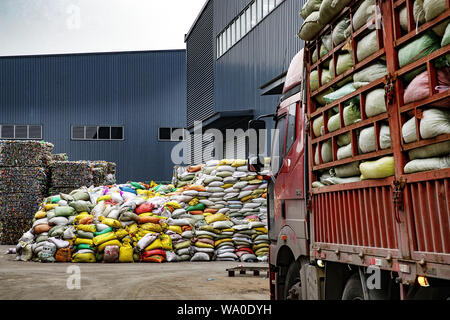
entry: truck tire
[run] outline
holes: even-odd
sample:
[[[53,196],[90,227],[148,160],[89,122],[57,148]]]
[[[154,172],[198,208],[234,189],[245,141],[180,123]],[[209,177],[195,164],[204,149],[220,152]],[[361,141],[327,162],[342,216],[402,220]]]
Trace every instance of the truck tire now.
[[[284,289],[284,299],[287,300],[302,300],[301,293],[300,274],[300,270],[299,263],[297,262],[293,262],[289,267],[288,271],[287,271],[285,284]]]
[[[342,297],[342,300],[364,300],[364,294],[359,275],[355,272],[348,280],[345,286]]]

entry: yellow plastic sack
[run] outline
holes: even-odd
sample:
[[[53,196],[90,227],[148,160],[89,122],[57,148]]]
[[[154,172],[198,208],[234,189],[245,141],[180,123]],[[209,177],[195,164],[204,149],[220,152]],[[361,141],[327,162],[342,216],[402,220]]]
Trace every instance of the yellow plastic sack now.
[[[57,204],[46,204],[45,206],[45,210],[48,211],[49,211],[57,207],[59,207],[59,205]]]
[[[158,249],[162,249],[163,247],[163,245],[161,239],[157,238],[159,239],[157,239],[150,244],[150,245],[145,248],[145,251],[155,250]]]
[[[112,240],[117,239],[117,237],[114,232],[110,232],[100,235],[97,236],[92,239],[93,243],[97,246],[105,242]]]
[[[172,240],[169,235],[163,234],[162,234],[160,238],[162,246],[163,249],[165,250],[169,250],[169,251],[173,250],[172,241]]]
[[[42,219],[46,217],[47,215],[47,213],[46,212],[41,210],[42,211],[38,211],[35,215],[35,217],[34,215],[35,219]]]
[[[137,195],[148,195],[146,196],[150,195],[150,190],[137,189],[136,192],[137,190]]]
[[[268,248],[269,246],[269,244],[265,243],[261,243],[253,246],[253,250],[256,251],[262,248]]]
[[[102,252],[106,246],[117,246],[121,247],[122,245],[120,241],[116,240],[112,240],[105,242],[101,244],[101,245],[97,247],[97,251],[100,252]]]
[[[224,238],[226,239],[222,239],[215,241],[215,246],[217,246],[224,242],[232,242],[232,239],[230,238]]]
[[[72,257],[72,263],[95,263],[96,261],[95,255],[92,253],[75,253]]]
[[[140,226],[141,229],[144,230],[151,231],[159,233],[162,232],[162,228],[161,225],[157,224],[149,223],[145,223]]]
[[[128,234],[128,232],[124,229],[119,229],[119,230],[115,232],[116,237],[119,239],[121,239],[127,236]]]
[[[109,226],[115,228],[122,228],[122,225],[120,221],[114,219],[108,218],[106,218],[102,216],[101,215],[98,219],[101,223]]]
[[[87,212],[83,212],[83,213],[78,214],[80,215],[75,216],[74,221],[74,223],[77,223],[82,219],[86,217],[90,216]]]
[[[259,227],[257,228],[253,228],[253,230],[261,232],[265,234],[269,233],[268,232],[267,228],[263,227]]]
[[[227,189],[234,186],[234,184],[228,183],[230,184],[225,184],[221,186],[223,189]]]
[[[101,202],[102,201],[111,200],[111,195],[106,195],[102,196],[97,199],[97,203]]]
[[[209,224],[213,223],[214,222],[221,221],[225,221],[226,219],[223,213],[217,213],[209,216],[205,216],[205,221]]]
[[[244,197],[240,199],[241,202],[245,202],[249,200],[253,199],[254,196],[253,195],[249,195],[249,196]]]
[[[182,232],[182,230],[181,226],[170,226],[169,225],[168,230],[170,230],[179,234],[183,233]]]
[[[246,160],[239,159],[234,161],[233,162],[231,165],[233,167],[238,167],[246,165]]]
[[[174,201],[169,201],[171,202],[167,202],[165,205],[165,206],[169,206],[173,208],[177,209],[181,208],[180,204],[178,204],[178,203]]]
[[[91,239],[80,238],[76,238],[75,242],[73,243],[76,245],[83,244],[87,244],[91,246],[93,246],[93,240]]]
[[[234,161],[234,159],[223,159],[219,161],[219,166],[222,165],[232,165]]]
[[[129,239],[125,239],[122,247],[120,247],[119,256],[119,262],[124,263],[132,263],[134,262],[133,255],[133,249],[130,243]]]
[[[225,232],[232,232],[236,231],[232,228],[226,228],[228,229],[223,229],[220,231]]]
[[[136,235],[139,240],[147,234],[149,233],[154,234],[155,234],[155,232],[147,230],[140,229]]]
[[[190,201],[188,203],[189,206],[196,206],[199,202],[200,201],[196,198],[195,198]]]
[[[135,223],[129,226],[127,226],[128,233],[131,235],[133,235],[137,233],[139,228],[137,224]]]
[[[395,168],[394,157],[390,156],[391,157],[384,157],[379,159],[375,161],[370,161],[364,162],[360,164],[361,180],[373,179],[377,179],[389,177],[395,175]]]
[[[96,226],[94,225],[78,225],[76,226],[77,230],[80,230],[88,232],[96,232]]]
[[[214,249],[214,246],[210,244],[204,243],[199,241],[198,240],[195,244],[196,247],[203,248],[210,248]]]

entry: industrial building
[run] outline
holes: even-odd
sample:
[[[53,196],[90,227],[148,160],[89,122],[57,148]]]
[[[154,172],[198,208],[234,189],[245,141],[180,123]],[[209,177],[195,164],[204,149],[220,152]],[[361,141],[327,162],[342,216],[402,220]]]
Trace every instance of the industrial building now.
[[[185,50],[165,51],[123,52],[111,53],[0,57],[0,139],[41,139],[55,144],[55,153],[67,153],[70,160],[104,160],[117,163],[117,182],[124,182],[128,180],[145,181],[152,179],[167,181],[171,179],[173,166],[170,157],[170,152],[174,144],[167,133],[170,128],[184,128],[186,119],[186,58]]]
[[[202,121],[204,130],[212,128],[221,130],[230,129],[247,129],[248,121],[260,115],[274,112],[279,100],[287,70],[292,59],[304,44],[296,35],[302,23],[299,12],[305,1],[293,0],[208,0],[185,37],[187,48],[187,126],[190,132],[193,132],[194,121]],[[246,142],[245,135],[241,130],[241,134],[231,138],[235,141],[224,142],[224,157],[246,158]],[[203,143],[192,143],[193,155],[201,152],[198,147],[205,148],[209,141],[205,138]],[[267,121],[268,128],[274,127],[272,121]]]

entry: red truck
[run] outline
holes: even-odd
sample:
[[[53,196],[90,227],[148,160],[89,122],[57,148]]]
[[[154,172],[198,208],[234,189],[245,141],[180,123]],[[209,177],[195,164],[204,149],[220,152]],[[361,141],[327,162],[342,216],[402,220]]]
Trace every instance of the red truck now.
[[[281,101],[273,117],[280,133],[272,155],[279,154],[279,161],[273,161],[268,191],[268,225],[271,244],[269,258],[271,299],[365,299],[448,299],[450,295],[450,169],[446,168],[409,173],[405,173],[405,165],[411,160],[409,151],[427,146],[450,141],[450,134],[441,134],[425,140],[416,129],[414,142],[406,143],[401,131],[410,117],[418,129],[425,110],[433,105],[447,113],[450,106],[450,89],[440,90],[436,61],[450,54],[450,46],[446,45],[405,65],[399,56],[401,48],[424,35],[440,24],[447,23],[450,16],[450,1],[446,1],[446,10],[434,18],[420,25],[413,20],[413,0],[375,0],[376,10],[372,22],[380,22],[381,27],[371,28],[371,22],[356,30],[350,25],[350,34],[345,41],[337,45],[331,42],[331,49],[322,55],[323,36],[330,34],[344,17],[352,21],[362,1],[350,2],[295,56],[288,70]],[[356,162],[373,161],[385,157],[394,157],[393,173],[387,177],[326,185],[319,183],[322,175],[330,169]],[[375,62],[380,61],[386,64],[386,74],[322,106],[317,101],[324,93],[337,91],[344,81]],[[416,70],[421,71],[428,81],[429,94],[417,101],[405,103],[406,77]],[[374,116],[367,116],[365,108],[367,94],[375,89],[384,89],[386,110]],[[334,70],[339,69],[338,60],[345,49],[353,56],[353,65],[339,74],[339,70],[324,84],[320,74],[334,63]],[[358,42],[372,31],[376,32],[377,50],[358,62]],[[362,130],[372,126],[375,133],[375,150],[364,153],[357,149]],[[343,112],[349,100],[357,101],[361,116],[359,121],[344,126]],[[350,138],[350,157],[338,159],[339,137],[345,134]],[[382,124],[388,124],[391,142],[388,148],[381,149],[379,134]],[[339,129],[327,130],[331,110],[337,111],[340,124]],[[262,156],[248,158],[250,170],[260,172],[262,168]],[[322,147],[330,140],[332,161],[323,160]],[[320,116],[324,120],[321,135],[315,136],[313,124]],[[257,119],[249,123],[249,129],[263,129],[266,121]],[[319,84],[311,89],[311,78],[314,71],[318,72]],[[313,61],[314,51],[321,52],[320,56]]]

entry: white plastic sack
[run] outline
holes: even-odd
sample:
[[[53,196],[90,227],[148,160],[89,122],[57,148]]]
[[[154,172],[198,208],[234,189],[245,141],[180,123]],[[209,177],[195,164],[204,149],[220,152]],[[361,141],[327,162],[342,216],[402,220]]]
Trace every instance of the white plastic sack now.
[[[423,139],[427,139],[435,137],[439,135],[446,134],[450,134],[450,113],[448,110],[440,109],[428,109],[423,112],[423,116],[420,122],[420,134]]]
[[[386,107],[385,94],[385,90],[380,88],[372,91],[367,94],[366,98],[366,102],[365,109],[367,118],[368,117],[372,117],[385,112],[387,111]]]
[[[433,144],[415,149],[409,151],[409,156],[410,160],[419,159],[430,158],[442,156],[449,154],[450,154],[450,141],[446,141],[434,144]]]
[[[375,63],[360,71],[354,73],[353,78],[354,82],[365,82],[369,83],[374,81],[387,75],[387,70],[386,65],[379,63]]]
[[[351,143],[347,145],[339,148],[337,152],[337,156],[338,160],[342,160],[343,159],[352,157],[352,145]]]
[[[384,150],[385,149],[389,149],[391,146],[390,127],[386,125],[382,125],[380,129],[380,136],[379,138],[380,148]]]
[[[356,31],[362,27],[374,16],[375,10],[375,1],[373,0],[364,0],[353,16],[353,22],[352,20],[353,28]]]
[[[410,118],[407,122],[406,121],[402,127],[402,135],[405,142],[405,143],[409,143],[414,142],[417,140],[416,132],[416,128],[415,117]]]
[[[376,150],[375,132],[375,128],[372,126],[361,130],[359,138],[359,147],[362,153],[367,153],[372,152]]]
[[[405,173],[409,174],[410,173],[420,172],[432,170],[437,170],[441,169],[450,168],[450,156],[445,156],[447,157],[432,158],[422,159],[416,159],[411,161],[406,164],[404,169]]]
[[[357,56],[358,62],[360,62],[374,53],[378,50],[377,33],[376,31],[373,31],[367,35],[360,40],[357,44]]]
[[[335,168],[331,170],[334,171],[334,175],[340,178],[354,177],[360,174],[359,163],[358,161],[336,167]]]

